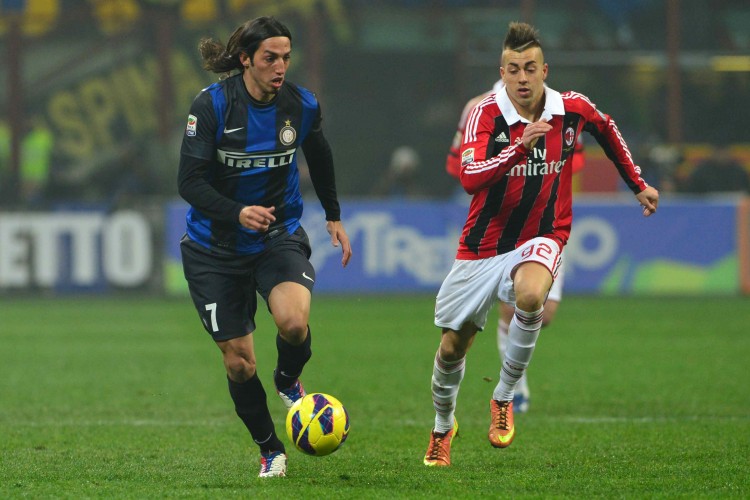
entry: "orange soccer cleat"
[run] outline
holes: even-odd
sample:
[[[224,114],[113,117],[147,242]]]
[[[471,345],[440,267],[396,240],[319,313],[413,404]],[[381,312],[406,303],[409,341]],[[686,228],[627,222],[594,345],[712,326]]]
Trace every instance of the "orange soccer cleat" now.
[[[424,460],[424,464],[428,466],[450,466],[450,455],[451,445],[454,437],[458,435],[458,423],[454,418],[454,424],[451,430],[442,434],[432,431],[427,451]]]
[[[492,446],[498,448],[504,448],[509,446],[513,441],[515,434],[513,415],[513,401],[497,401],[493,399],[490,401],[491,421],[488,434],[488,438]]]

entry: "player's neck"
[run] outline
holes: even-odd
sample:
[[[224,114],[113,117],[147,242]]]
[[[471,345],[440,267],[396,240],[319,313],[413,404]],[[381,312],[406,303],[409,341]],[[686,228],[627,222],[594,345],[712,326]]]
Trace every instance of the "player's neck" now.
[[[528,106],[520,106],[516,103],[514,103],[517,111],[521,117],[527,120],[532,123],[538,121],[541,117],[544,110],[545,100],[545,95],[543,94],[539,100],[535,103],[531,104]]]

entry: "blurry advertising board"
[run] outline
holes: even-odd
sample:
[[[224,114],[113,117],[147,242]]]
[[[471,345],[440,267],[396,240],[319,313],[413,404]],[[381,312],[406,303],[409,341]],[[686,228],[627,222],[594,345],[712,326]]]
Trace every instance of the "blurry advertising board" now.
[[[632,294],[731,294],[741,291],[746,250],[747,230],[740,227],[744,205],[737,200],[664,200],[655,216],[644,218],[632,197],[614,200],[579,199],[574,206],[573,232],[565,251],[566,291],[573,293]],[[345,226],[355,254],[346,270],[341,268],[341,249],[331,246],[322,210],[314,203],[308,203],[302,220],[313,247],[312,261],[317,271],[316,291],[336,293],[423,292],[436,293],[454,259],[457,243],[468,209],[466,203],[421,201],[343,201],[342,206]],[[181,269],[178,242],[184,231],[184,219],[187,207],[183,203],[177,202],[167,208],[167,237],[166,289],[172,293],[184,293],[186,288]]]
[[[143,287],[152,277],[155,266],[152,224],[146,215],[133,211],[119,211],[111,213],[101,210],[86,209],[73,211],[0,213],[0,291],[41,289],[62,292],[103,290],[111,288],[126,289]]]
[[[616,204],[597,201],[580,201],[574,205],[574,218],[572,234],[565,251],[566,291],[575,292],[613,294],[626,293],[669,294],[734,293],[740,291],[739,206],[735,201],[713,201],[699,200],[665,201],[660,204],[658,213],[648,218],[642,217],[638,206],[628,199]]]

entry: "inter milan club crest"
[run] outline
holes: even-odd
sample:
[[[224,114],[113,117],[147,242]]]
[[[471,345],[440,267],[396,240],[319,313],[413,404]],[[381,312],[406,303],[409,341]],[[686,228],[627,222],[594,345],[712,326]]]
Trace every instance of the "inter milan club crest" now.
[[[572,127],[568,127],[565,131],[564,135],[565,145],[570,147],[573,143],[575,139],[575,132],[573,128]]]
[[[285,126],[280,130],[279,135],[280,142],[284,145],[287,146],[291,145],[295,141],[297,133],[295,129],[291,125],[291,120],[285,120]]]

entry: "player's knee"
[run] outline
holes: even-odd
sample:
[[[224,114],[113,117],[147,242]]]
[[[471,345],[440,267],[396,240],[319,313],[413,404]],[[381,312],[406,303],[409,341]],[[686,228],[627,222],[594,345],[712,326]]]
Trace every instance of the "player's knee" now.
[[[447,343],[441,343],[439,354],[441,359],[448,361],[456,361],[466,356],[466,349],[459,344]]]
[[[281,321],[277,321],[277,326],[279,330],[279,333],[285,341],[293,345],[298,345],[304,342],[307,335],[308,327],[307,317],[303,317],[303,315],[292,315],[286,317]]]
[[[530,312],[537,311],[543,307],[545,295],[539,291],[529,289],[520,291],[516,291],[516,307],[524,311]]]
[[[440,345],[440,354],[441,358],[447,361],[455,361],[465,357],[472,343],[478,329],[472,324],[468,323],[463,326],[461,330],[457,332],[449,329],[444,329]]]
[[[248,380],[254,376],[256,372],[256,366],[255,359],[247,355],[241,354],[243,353],[232,352],[228,353],[224,353],[224,364],[229,378],[236,382],[243,382]]]

